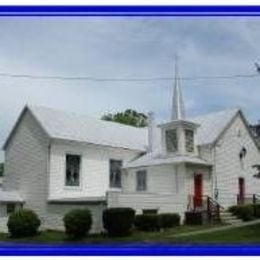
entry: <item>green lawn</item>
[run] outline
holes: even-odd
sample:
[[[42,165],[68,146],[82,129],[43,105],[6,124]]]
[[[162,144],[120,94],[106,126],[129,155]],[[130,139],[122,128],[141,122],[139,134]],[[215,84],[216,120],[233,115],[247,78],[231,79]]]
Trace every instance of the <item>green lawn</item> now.
[[[169,239],[166,241],[174,243],[176,242],[181,243],[191,243],[195,244],[204,243],[228,244],[233,243],[242,243],[246,244],[248,243],[250,244],[255,243],[260,244],[260,224],[256,224],[256,225],[247,226],[223,231],[219,231],[211,233],[196,235],[191,236],[187,237],[182,237],[174,239]]]
[[[132,235],[128,237],[112,238],[107,237],[104,235],[91,235],[79,241],[68,241],[65,236],[63,232],[53,231],[46,231],[42,232],[38,235],[33,237],[20,239],[13,239],[9,238],[7,234],[0,234],[0,239],[1,241],[29,243],[54,243],[58,244],[63,243],[87,243],[91,244],[95,243],[134,243],[138,242],[147,243],[165,243],[169,244],[188,243],[196,243],[194,244],[203,243],[260,243],[260,224],[249,226],[223,231],[218,231],[210,233],[197,235],[192,235],[185,237],[174,238],[169,236],[182,233],[198,230],[211,228],[217,225],[189,226],[182,226],[169,230],[162,232],[140,232],[136,231],[132,233]]]

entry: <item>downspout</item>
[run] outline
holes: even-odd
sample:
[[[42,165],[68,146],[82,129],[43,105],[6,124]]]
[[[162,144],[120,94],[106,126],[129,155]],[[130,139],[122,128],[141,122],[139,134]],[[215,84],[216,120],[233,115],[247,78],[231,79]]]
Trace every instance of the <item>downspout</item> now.
[[[213,159],[212,180],[212,197],[214,200],[218,200],[218,195],[219,195],[218,193],[217,178],[216,164],[217,160],[217,158],[216,160],[217,154],[216,145],[217,147],[216,143],[213,147]]]
[[[47,159],[47,173],[46,173],[47,175],[46,196],[47,194],[46,199],[47,202],[50,196],[50,173],[51,165],[50,167],[51,153],[51,141],[50,139],[48,144],[47,151],[48,149]]]

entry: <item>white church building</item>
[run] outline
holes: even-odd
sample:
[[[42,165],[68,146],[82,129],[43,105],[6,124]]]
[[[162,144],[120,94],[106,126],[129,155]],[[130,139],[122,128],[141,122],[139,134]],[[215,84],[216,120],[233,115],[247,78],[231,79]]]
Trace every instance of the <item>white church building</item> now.
[[[2,189],[0,193],[0,225],[3,230],[9,213],[22,207],[32,209],[38,214],[42,222],[42,227],[47,229],[63,229],[62,219],[65,213],[73,208],[88,207],[92,212],[94,224],[91,231],[96,232],[102,231],[102,210],[107,207],[132,207],[139,213],[150,211],[179,213],[183,218],[186,211],[203,210],[205,199],[224,209],[260,193],[260,179],[253,177],[256,171],[252,166],[260,163],[260,154],[256,143],[250,131],[245,117],[240,109],[229,109],[192,118],[185,116],[185,110],[178,73],[176,73],[175,80],[171,120],[160,124],[156,123],[151,112],[149,116],[149,126],[145,128],[138,128],[65,112],[43,107],[25,106],[4,144],[5,158],[5,171]]]

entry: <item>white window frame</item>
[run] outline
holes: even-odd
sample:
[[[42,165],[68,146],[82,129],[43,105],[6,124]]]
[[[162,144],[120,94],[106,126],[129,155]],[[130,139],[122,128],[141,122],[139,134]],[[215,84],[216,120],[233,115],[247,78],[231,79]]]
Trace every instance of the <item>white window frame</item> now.
[[[82,167],[83,161],[82,157],[83,158],[82,154],[73,152],[66,152],[64,158],[64,169],[65,167],[64,172],[65,172],[64,177],[64,185],[65,189],[81,189],[82,185]],[[79,174],[79,185],[69,185],[65,184],[67,183],[67,157],[68,155],[73,156],[78,156],[80,157]]]
[[[137,170],[136,173],[136,191],[139,192],[146,192],[148,187],[146,186],[148,186],[147,183],[147,178],[148,180],[147,175],[147,170],[143,169],[139,169],[141,170]],[[139,180],[138,176],[139,176],[140,173],[145,173],[145,185],[144,189],[140,189]]]
[[[122,172],[123,160],[119,159],[115,159],[111,158],[110,160],[109,158],[109,188],[112,189],[122,189]],[[120,177],[120,186],[113,186],[110,184],[112,184],[110,180],[111,172],[111,163],[112,161],[116,161],[121,162]]]

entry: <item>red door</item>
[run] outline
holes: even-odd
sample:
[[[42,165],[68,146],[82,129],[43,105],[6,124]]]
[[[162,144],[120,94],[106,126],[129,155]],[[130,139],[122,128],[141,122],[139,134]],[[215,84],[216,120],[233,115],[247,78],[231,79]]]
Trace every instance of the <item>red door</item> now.
[[[244,202],[245,192],[245,182],[244,178],[240,178],[238,179],[239,189],[239,202],[242,203]]]
[[[194,177],[194,205],[195,209],[197,207],[201,207],[202,205],[203,188],[202,183],[202,174],[196,174]]]

